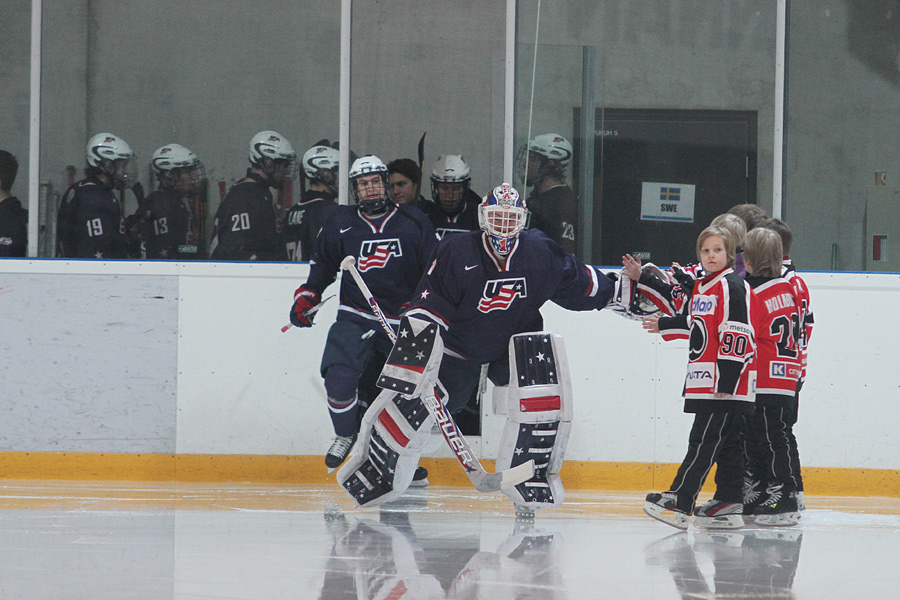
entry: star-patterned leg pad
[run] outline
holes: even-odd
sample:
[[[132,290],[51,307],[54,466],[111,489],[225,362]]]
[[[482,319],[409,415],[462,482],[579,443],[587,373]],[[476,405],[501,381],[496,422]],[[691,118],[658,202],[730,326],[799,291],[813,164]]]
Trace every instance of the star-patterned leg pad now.
[[[338,472],[337,477],[339,483],[351,496],[359,506],[375,506],[395,499],[407,489],[412,480],[418,461],[429,438],[434,420],[422,401],[417,398],[407,398],[397,393],[386,390],[381,392],[365,414],[357,441],[345,463]]]
[[[516,335],[510,340],[510,381],[505,408],[508,419],[503,431],[497,462],[497,470],[510,468],[531,460],[535,462],[535,473],[532,479],[504,491],[516,505],[534,508],[560,505],[564,499],[564,490],[558,473],[562,465],[571,425],[572,413],[572,396],[566,355],[562,338],[559,334],[539,332]]]

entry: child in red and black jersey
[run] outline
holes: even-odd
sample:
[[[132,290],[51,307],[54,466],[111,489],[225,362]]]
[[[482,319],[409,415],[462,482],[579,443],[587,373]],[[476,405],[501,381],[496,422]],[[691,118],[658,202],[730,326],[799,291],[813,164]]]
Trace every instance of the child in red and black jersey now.
[[[704,273],[695,283],[690,300],[679,315],[664,317],[655,316],[644,318],[644,328],[653,333],[661,333],[664,339],[689,338],[689,359],[684,391],[684,411],[695,414],[687,453],[669,490],[665,492],[648,494],[644,510],[650,516],[678,528],[687,529],[690,514],[695,514],[697,526],[730,528],[743,526],[743,448],[741,442],[741,427],[744,415],[752,413],[754,408],[751,363],[755,350],[754,332],[750,322],[751,290],[745,282],[734,274],[735,240],[721,228],[708,227],[698,236],[697,251]],[[694,511],[696,499],[713,464],[717,464],[716,482],[717,488],[714,498]],[[642,276],[639,263],[628,255],[622,259],[626,274],[643,285],[652,285],[659,279]]]
[[[782,275],[783,248],[780,236],[770,229],[759,227],[748,233],[745,243],[744,261],[747,269],[746,281],[755,290],[751,316],[757,339],[756,369],[757,375],[755,412],[748,420],[746,444],[751,480],[761,482],[760,489],[745,490],[746,507],[759,524],[780,525],[794,525],[799,519],[796,495],[796,476],[798,469],[791,456],[787,433],[790,427],[788,415],[795,400],[797,384],[801,374],[801,316],[794,288]]]

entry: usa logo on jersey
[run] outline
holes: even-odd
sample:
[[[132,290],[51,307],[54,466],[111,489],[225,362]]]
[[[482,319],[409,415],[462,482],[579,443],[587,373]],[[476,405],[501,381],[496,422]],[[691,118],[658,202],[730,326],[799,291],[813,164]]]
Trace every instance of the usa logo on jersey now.
[[[364,241],[361,246],[359,259],[357,262],[359,271],[364,272],[376,268],[384,268],[391,256],[402,256],[401,244],[399,239],[395,238],[393,239]]]
[[[524,278],[509,278],[511,279],[491,280],[486,282],[482,298],[479,303],[478,308],[482,313],[487,313],[493,310],[507,310],[516,297],[527,298],[526,282]]]

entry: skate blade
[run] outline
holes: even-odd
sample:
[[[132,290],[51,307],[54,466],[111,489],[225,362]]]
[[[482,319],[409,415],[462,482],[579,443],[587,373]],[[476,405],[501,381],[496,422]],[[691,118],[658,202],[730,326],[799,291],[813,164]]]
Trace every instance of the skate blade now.
[[[737,529],[743,527],[745,523],[742,515],[733,514],[714,517],[703,517],[697,516],[694,520],[694,525],[699,528],[710,529]]]
[[[664,509],[656,504],[650,502],[646,502],[643,510],[648,516],[666,524],[681,530],[686,530],[689,525],[689,516],[687,515]]]
[[[798,525],[801,517],[799,511],[796,512],[784,513],[772,515],[755,515],[755,524],[765,526],[784,526],[786,527]]]

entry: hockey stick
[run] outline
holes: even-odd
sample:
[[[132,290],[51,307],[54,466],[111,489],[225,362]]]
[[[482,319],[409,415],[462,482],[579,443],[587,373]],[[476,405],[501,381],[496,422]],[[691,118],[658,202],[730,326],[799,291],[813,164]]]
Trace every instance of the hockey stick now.
[[[493,473],[487,472],[480,463],[452,417],[435,394],[431,393],[421,398],[430,414],[436,421],[446,442],[463,468],[474,487],[480,492],[493,492],[520,484],[534,477],[534,461],[531,460],[501,472]],[[341,268],[349,272],[375,313],[379,321],[391,340],[395,342],[397,337],[355,266],[355,257],[347,256],[341,261]]]

